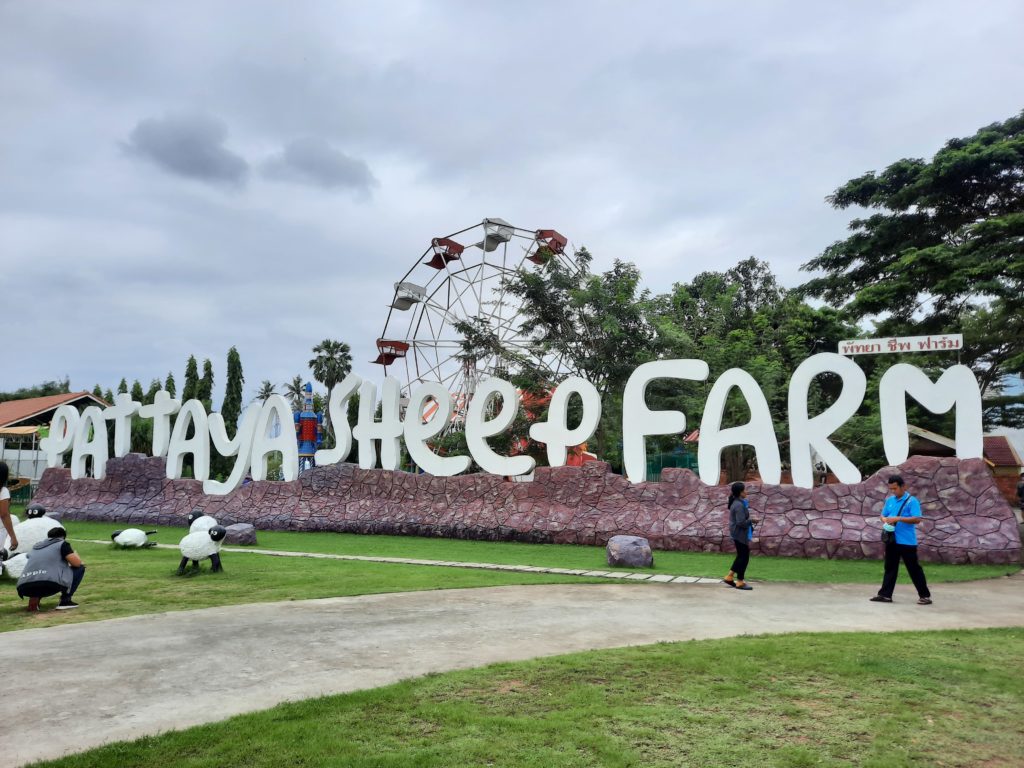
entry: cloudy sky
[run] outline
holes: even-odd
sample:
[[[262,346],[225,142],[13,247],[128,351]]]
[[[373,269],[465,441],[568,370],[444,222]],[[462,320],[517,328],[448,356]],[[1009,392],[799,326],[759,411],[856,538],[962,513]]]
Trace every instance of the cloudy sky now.
[[[1023,5],[1018,2],[561,2],[131,2],[0,0],[0,278],[4,343],[0,391],[68,375],[75,389],[182,373],[188,354],[213,359],[221,393],[227,348],[239,347],[250,398],[263,378],[279,383],[305,371],[312,345],[329,336],[352,345],[357,373],[380,378],[380,369],[370,364],[395,282],[417,259],[431,239],[495,215],[527,229],[554,227],[594,253],[598,270],[619,258],[636,262],[655,292],[706,269],[725,269],[751,254],[768,261],[786,286],[801,282],[799,266],[842,235],[850,214],[830,210],[823,198],[846,179],[904,157],[928,157],[945,141],[1021,111]]]

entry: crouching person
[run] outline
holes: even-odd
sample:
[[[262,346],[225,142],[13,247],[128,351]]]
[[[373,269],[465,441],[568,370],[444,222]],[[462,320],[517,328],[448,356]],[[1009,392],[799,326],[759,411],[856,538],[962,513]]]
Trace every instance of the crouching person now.
[[[17,583],[17,590],[20,597],[29,599],[28,612],[38,612],[41,598],[61,594],[56,610],[65,610],[79,607],[71,599],[84,577],[85,567],[81,559],[65,540],[66,532],[63,528],[55,527],[48,532],[48,538],[36,544],[28,553],[28,559],[24,570]]]

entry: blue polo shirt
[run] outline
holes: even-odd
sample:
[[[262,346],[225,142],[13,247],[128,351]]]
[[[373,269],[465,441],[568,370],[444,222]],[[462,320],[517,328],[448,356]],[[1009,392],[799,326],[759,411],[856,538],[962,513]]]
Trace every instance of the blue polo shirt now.
[[[899,516],[904,517],[921,517],[922,513],[919,501],[907,491],[900,497],[891,496],[886,500],[883,510],[883,516],[888,517],[896,516],[902,504],[903,508]],[[917,546],[916,524],[898,523],[895,526],[895,540],[896,544]],[[908,500],[904,506],[904,499]]]

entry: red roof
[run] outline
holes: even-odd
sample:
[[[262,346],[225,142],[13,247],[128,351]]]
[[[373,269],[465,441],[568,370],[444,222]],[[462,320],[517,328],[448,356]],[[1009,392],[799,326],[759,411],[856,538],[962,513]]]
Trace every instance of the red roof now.
[[[1011,467],[1021,468],[1022,464],[1021,460],[1007,437],[1002,435],[988,435],[983,437],[984,443],[984,455],[994,466]]]
[[[107,404],[88,392],[78,392],[76,393],[67,393],[42,397],[0,402],[0,428],[19,425],[20,423],[32,418],[44,415],[61,405],[75,402],[83,398],[87,398],[94,404],[103,406]]]

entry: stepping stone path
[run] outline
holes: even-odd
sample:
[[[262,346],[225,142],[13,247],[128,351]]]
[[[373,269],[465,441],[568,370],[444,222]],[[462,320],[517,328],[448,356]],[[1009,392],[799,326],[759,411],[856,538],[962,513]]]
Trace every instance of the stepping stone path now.
[[[421,559],[315,553],[265,549],[224,547],[221,552],[251,554],[281,557],[298,557],[398,564],[462,568],[531,573],[543,573],[615,580],[644,581],[663,583],[706,584],[721,584],[721,579],[681,575],[659,574],[625,571],[611,571],[503,564],[431,560]],[[156,548],[171,549],[178,550],[177,545],[157,544]],[[98,540],[76,539],[88,543],[106,544],[110,542]]]

